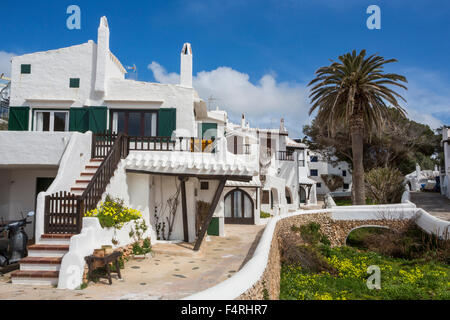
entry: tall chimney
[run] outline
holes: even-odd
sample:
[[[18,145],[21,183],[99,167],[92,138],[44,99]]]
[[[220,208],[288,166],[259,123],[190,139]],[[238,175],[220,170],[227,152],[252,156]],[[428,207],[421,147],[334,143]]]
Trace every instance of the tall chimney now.
[[[193,63],[193,56],[192,52],[191,45],[190,43],[185,43],[182,50],[181,55],[180,77],[180,85],[187,87],[192,87],[192,83]]]
[[[245,126],[245,116],[246,115],[242,114],[241,123],[241,127],[244,128]]]
[[[107,61],[109,54],[110,50],[109,45],[110,33],[107,19],[104,15],[100,20],[100,24],[98,30],[97,55],[96,77],[95,84],[95,91],[105,94],[106,88],[106,77]]]

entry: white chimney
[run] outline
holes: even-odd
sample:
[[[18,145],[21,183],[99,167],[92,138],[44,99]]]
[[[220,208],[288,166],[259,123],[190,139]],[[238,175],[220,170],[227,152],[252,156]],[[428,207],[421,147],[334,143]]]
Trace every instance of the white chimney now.
[[[284,118],[281,118],[280,123],[280,131],[283,132],[285,131]]]
[[[182,50],[181,55],[180,79],[180,85],[187,87],[192,87],[193,62],[193,56],[192,52],[191,45],[190,43],[185,43]]]
[[[241,123],[241,127],[244,128],[245,128],[245,116],[246,115],[242,114]]]
[[[96,77],[95,84],[95,91],[105,94],[106,88],[106,78],[107,62],[109,57],[110,51],[109,45],[110,33],[107,19],[104,15],[100,20],[100,24],[98,30],[97,55]]]

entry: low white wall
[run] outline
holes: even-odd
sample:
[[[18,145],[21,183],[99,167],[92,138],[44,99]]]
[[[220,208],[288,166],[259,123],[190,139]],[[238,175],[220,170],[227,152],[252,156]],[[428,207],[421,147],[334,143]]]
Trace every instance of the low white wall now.
[[[0,131],[0,166],[40,165],[51,166],[55,166],[59,165],[62,156],[71,138],[75,133],[69,132],[47,132],[25,131]]]
[[[390,219],[408,218],[418,213],[417,225],[427,232],[441,235],[450,228],[450,223],[439,219],[430,215],[421,209],[417,210],[414,204],[408,203],[403,204],[362,206],[351,206],[340,209],[336,208],[316,210],[298,211],[294,213],[282,215],[274,217],[268,222],[266,227],[252,258],[248,261],[242,269],[230,278],[213,287],[187,297],[183,300],[232,300],[237,298],[255,285],[263,275],[267,265],[271,247],[272,240],[277,222],[282,219],[304,214],[309,214],[331,212],[333,220],[380,220],[385,218],[378,213],[388,210]]]
[[[72,237],[70,241],[70,245],[69,252],[63,258],[59,275],[58,289],[75,289],[81,285],[85,266],[85,257],[93,253],[95,249],[100,249],[102,245],[111,245],[115,248],[125,246],[135,241],[129,237],[129,233],[134,227],[134,221],[126,223],[121,229],[116,231],[114,228],[102,228],[97,218],[91,218],[87,217],[83,219],[83,227],[81,233]],[[113,245],[112,240],[114,238],[119,241],[117,245]],[[148,237],[148,230],[144,236]]]
[[[59,163],[58,160],[59,167],[57,176],[47,191],[38,194],[36,206],[36,223],[35,238],[38,244],[40,240],[40,236],[44,233],[44,221],[45,199],[46,196],[60,191],[70,191],[70,188],[74,186],[76,180],[89,162],[91,158],[91,154],[92,132],[88,132],[84,134],[80,133],[72,133],[71,138]]]

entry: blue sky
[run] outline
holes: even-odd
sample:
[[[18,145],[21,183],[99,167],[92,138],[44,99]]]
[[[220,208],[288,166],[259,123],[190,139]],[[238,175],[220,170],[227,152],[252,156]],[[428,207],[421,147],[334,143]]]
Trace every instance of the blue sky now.
[[[377,53],[387,58],[396,58],[400,61],[386,70],[404,74],[409,80],[409,92],[400,92],[409,100],[404,105],[410,117],[433,127],[450,123],[450,70],[448,63],[450,56],[450,3],[446,1],[411,1],[318,0],[298,1],[228,0],[126,1],[15,1],[3,0],[2,19],[0,30],[0,72],[8,72],[6,62],[10,56],[53,49],[85,42],[90,39],[95,41],[99,18],[106,14],[111,30],[111,49],[124,65],[137,64],[139,80],[166,82],[176,82],[179,65],[179,53],[184,42],[191,42],[194,54],[194,85],[205,100],[212,95],[216,100],[212,104],[217,104],[228,111],[231,118],[237,120],[244,112],[252,125],[277,126],[281,116],[294,136],[300,136],[302,125],[311,122],[308,113],[309,103],[306,84],[311,80],[317,67],[329,64],[329,60],[353,49],[366,49],[370,53]],[[81,9],[81,30],[67,30],[66,25],[66,7],[76,3]],[[366,26],[366,9],[371,3],[381,7],[381,30],[369,30]]]

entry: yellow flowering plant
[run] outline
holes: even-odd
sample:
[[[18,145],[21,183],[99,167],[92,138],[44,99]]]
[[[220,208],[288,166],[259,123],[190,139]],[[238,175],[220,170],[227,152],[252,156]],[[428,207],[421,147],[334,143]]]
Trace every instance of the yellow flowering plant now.
[[[116,229],[121,229],[125,223],[142,218],[142,215],[140,211],[130,208],[126,207],[122,199],[115,198],[115,199],[108,195],[107,195],[104,202],[101,202],[98,208],[87,212],[85,215],[87,217],[97,217],[102,227],[105,228],[112,227]]]

